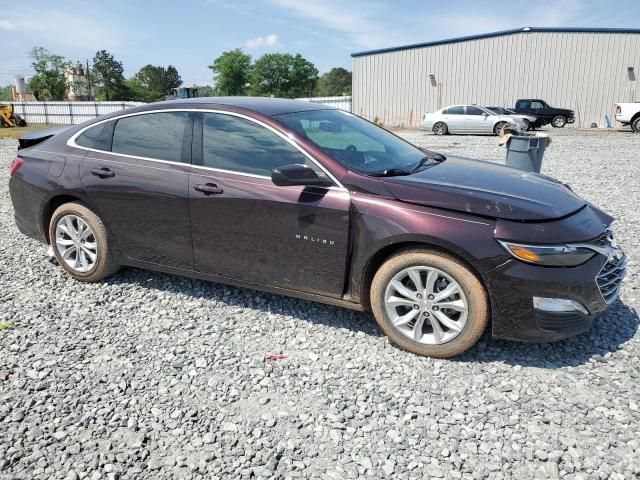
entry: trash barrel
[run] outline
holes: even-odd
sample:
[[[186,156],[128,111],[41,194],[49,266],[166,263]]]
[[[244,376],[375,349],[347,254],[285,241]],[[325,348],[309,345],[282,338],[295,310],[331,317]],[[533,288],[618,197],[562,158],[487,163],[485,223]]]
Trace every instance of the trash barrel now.
[[[540,172],[544,154],[547,143],[548,137],[528,135],[512,135],[506,143],[507,148],[506,165],[527,171]]]

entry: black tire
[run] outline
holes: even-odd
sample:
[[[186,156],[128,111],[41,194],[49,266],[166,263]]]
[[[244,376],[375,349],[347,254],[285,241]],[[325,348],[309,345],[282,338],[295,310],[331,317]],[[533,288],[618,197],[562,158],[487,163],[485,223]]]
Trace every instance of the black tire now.
[[[634,119],[633,119],[631,124],[632,130],[636,133],[640,133],[640,116],[639,116]]]
[[[558,115],[553,118],[551,123],[554,128],[562,128],[566,125],[567,121],[566,117],[562,115]]]
[[[528,131],[532,129],[531,123],[530,121],[526,119],[522,119],[522,121],[525,127],[525,131]]]
[[[507,122],[498,122],[494,127],[493,131],[495,135],[499,136],[503,133],[502,132],[507,124]]]
[[[74,279],[85,282],[96,282],[115,273],[120,267],[114,257],[108,233],[101,219],[92,211],[80,202],[71,202],[62,205],[55,210],[51,218],[49,225],[49,239],[58,262]],[[79,217],[88,224],[92,231],[97,246],[96,251],[97,258],[92,268],[85,272],[79,272],[71,268],[62,257],[56,244],[56,228],[58,224],[64,216],[70,214]]]
[[[439,358],[444,358],[457,355],[471,348],[478,340],[486,328],[489,321],[490,311],[487,293],[481,281],[461,262],[448,254],[436,250],[420,249],[412,249],[404,251],[389,258],[380,268],[375,275],[371,286],[370,299],[372,310],[377,323],[392,342],[401,348],[418,355]],[[427,267],[436,268],[453,278],[461,288],[467,299],[467,316],[466,323],[460,332],[452,340],[439,344],[430,344],[420,343],[410,338],[400,331],[392,324],[385,306],[385,294],[388,284],[400,272],[409,267]]]
[[[446,123],[442,122],[436,122],[438,123],[434,124],[433,129],[432,128],[434,134],[440,136],[448,134],[448,127]]]

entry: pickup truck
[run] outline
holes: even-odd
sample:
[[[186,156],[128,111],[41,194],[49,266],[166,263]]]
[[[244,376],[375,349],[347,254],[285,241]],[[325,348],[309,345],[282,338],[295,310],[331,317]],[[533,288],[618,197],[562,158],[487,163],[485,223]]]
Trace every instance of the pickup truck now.
[[[616,108],[615,119],[624,126],[630,125],[635,133],[640,133],[640,102],[633,103],[620,103],[616,104]]]
[[[535,128],[549,124],[556,128],[562,128],[568,123],[574,123],[575,119],[575,114],[573,110],[552,107],[542,99],[518,99],[514,109],[517,114],[533,115],[539,118],[532,127]]]

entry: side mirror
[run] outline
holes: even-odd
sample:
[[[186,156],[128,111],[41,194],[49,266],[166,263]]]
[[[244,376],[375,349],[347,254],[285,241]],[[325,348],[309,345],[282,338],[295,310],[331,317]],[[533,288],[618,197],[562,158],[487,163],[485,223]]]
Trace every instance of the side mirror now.
[[[325,179],[320,178],[316,172],[309,166],[301,164],[292,164],[279,167],[272,170],[271,175],[272,182],[278,186],[329,186],[333,184]]]

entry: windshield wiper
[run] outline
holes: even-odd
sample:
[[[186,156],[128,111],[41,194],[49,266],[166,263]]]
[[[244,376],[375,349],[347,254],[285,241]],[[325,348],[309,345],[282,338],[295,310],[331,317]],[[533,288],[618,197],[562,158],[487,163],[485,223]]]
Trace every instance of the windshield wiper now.
[[[430,150],[420,149],[427,154],[420,159],[420,160],[411,171],[411,173],[415,173],[417,171],[422,167],[431,164],[436,164],[441,163],[446,160],[446,157],[438,153],[429,151]]]
[[[369,173],[368,176],[379,177],[403,176],[409,175],[413,172],[397,168],[392,168],[387,170],[377,172]]]

